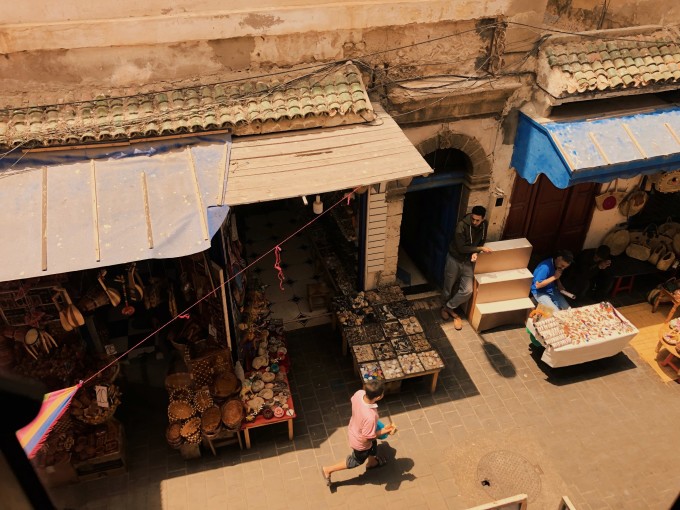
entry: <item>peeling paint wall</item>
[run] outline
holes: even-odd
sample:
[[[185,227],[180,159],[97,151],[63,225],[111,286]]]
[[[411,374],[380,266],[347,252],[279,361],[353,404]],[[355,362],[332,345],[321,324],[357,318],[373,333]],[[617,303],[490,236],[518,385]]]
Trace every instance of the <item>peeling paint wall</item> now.
[[[668,25],[680,22],[680,3],[674,0],[617,0],[607,3],[603,0],[549,0],[546,10],[545,23],[562,29],[579,31],[618,28],[648,25]]]

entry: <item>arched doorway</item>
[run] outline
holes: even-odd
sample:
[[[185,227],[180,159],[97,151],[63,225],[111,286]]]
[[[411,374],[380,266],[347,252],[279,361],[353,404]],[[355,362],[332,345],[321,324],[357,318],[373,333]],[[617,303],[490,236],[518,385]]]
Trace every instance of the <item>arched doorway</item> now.
[[[453,148],[438,148],[423,156],[435,173],[427,177],[415,178],[406,191],[400,233],[400,244],[397,276],[404,287],[410,287],[409,292],[419,292],[435,290],[443,285],[443,273],[449,241],[457,220],[463,179],[472,169],[472,162],[464,151]]]

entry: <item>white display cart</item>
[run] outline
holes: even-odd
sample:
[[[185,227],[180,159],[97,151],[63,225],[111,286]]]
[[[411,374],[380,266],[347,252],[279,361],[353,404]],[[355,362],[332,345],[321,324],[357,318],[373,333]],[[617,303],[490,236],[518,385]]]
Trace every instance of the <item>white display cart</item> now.
[[[557,347],[549,345],[536,329],[533,318],[529,318],[526,323],[527,329],[535,339],[545,347],[541,360],[551,367],[555,368],[569,366],[613,356],[621,352],[638,333],[638,329],[619,312],[614,309],[616,316],[630,326],[630,333],[600,337],[592,337],[587,341],[576,344],[570,344]],[[598,307],[600,303],[581,308]]]

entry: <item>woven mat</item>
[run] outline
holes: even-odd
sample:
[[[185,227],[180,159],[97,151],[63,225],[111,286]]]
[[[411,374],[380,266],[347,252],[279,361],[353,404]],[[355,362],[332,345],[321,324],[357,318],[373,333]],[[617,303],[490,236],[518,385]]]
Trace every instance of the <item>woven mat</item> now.
[[[661,304],[655,313],[651,312],[652,307],[647,302],[633,305],[617,308],[622,314],[638,328],[639,334],[632,340],[630,344],[637,352],[644,361],[648,363],[659,376],[666,383],[678,380],[676,372],[669,366],[662,367],[658,362],[664,360],[667,353],[663,350],[659,355],[655,351],[658,340],[658,331],[668,313],[668,308],[669,304]]]

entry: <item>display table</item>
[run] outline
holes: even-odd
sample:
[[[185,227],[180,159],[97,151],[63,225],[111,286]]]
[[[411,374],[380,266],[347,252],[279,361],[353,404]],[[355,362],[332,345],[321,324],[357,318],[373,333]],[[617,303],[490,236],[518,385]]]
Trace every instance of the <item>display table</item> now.
[[[266,418],[262,413],[258,413],[253,421],[244,421],[241,426],[244,436],[246,449],[251,449],[250,430],[255,428],[287,422],[288,426],[288,436],[291,441],[293,438],[293,420],[296,416],[292,395],[289,395],[286,404],[287,404],[287,408],[283,415],[279,417],[274,416],[270,418]],[[289,387],[287,376],[283,372],[283,379],[288,387]]]
[[[427,339],[424,330],[416,317],[413,309],[398,286],[390,286],[380,289],[359,293],[352,297],[339,297],[334,299],[335,316],[334,323],[340,325],[342,338],[342,351],[344,355],[351,353],[355,370],[363,382],[374,379],[380,379],[385,382],[387,394],[399,391],[403,380],[426,376],[431,376],[430,392],[435,392],[439,373],[445,366],[441,357]]]
[[[526,325],[528,331],[545,349],[541,360],[553,368],[564,367],[613,356],[621,352],[638,332],[635,327],[608,303],[600,303],[579,308],[557,311],[550,317],[538,318],[532,317],[527,320]]]
[[[662,366],[670,366],[680,377],[680,351],[678,347],[680,344],[680,319],[676,319],[664,324],[660,327],[658,334],[659,339],[655,351],[657,354],[664,348],[668,353],[664,360],[658,363]]]

